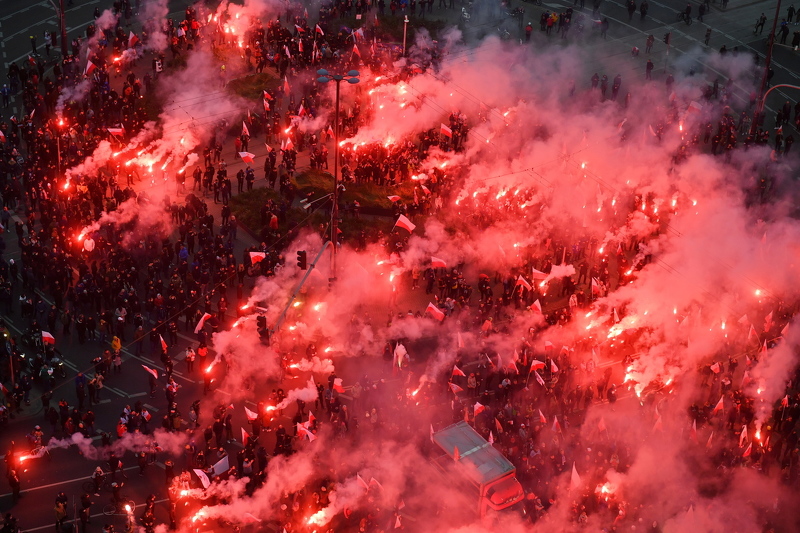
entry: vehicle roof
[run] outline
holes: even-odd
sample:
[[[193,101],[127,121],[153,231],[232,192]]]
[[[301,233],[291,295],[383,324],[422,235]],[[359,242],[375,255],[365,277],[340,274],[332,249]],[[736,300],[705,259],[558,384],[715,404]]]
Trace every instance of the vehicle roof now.
[[[514,465],[470,426],[462,421],[447,427],[433,434],[433,440],[440,448],[452,458],[456,447],[458,448],[460,465],[473,482],[483,485],[515,471]]]

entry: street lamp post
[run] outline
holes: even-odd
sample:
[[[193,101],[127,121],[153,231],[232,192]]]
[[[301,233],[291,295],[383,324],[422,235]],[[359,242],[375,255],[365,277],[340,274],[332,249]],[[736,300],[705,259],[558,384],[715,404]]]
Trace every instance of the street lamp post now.
[[[52,0],[49,1],[56,12],[59,20],[59,31],[61,42],[62,58],[66,58],[68,54],[69,48],[67,41],[67,35],[65,19],[64,0],[58,0],[58,5]]]
[[[768,44],[767,53],[765,59],[765,66],[760,85],[758,98],[756,102],[756,107],[751,125],[750,134],[754,136],[757,133],[762,114],[763,114],[764,102],[766,96],[765,89],[768,81],[770,68],[778,21],[778,17],[780,16],[781,0],[778,0],[776,8],[775,17],[773,21],[772,29],[768,38]]]
[[[63,118],[59,118],[58,124],[56,129],[57,151],[57,179],[61,174],[61,162],[60,143],[61,129],[64,125],[64,121]]]
[[[402,51],[403,58],[406,54],[406,44],[407,30],[407,26],[409,22],[408,16],[406,15],[405,14],[404,21],[403,46]]]
[[[336,277],[336,256],[338,241],[338,217],[339,195],[338,162],[339,164],[339,119],[340,97],[340,83],[344,80],[351,84],[355,84],[359,82],[359,72],[355,70],[350,70],[345,75],[337,74],[332,74],[323,68],[317,71],[318,76],[317,81],[321,83],[326,83],[332,81],[336,84],[335,98],[334,135],[334,169],[333,176],[334,180],[333,201],[331,228],[332,253],[331,254],[331,281],[335,281]]]

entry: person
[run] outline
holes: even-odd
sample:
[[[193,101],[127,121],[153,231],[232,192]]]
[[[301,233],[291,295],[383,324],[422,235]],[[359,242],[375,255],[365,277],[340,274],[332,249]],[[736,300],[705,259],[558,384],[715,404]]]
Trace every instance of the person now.
[[[643,0],[641,4],[640,5],[640,20],[643,21],[645,20],[649,7],[647,0]]]
[[[781,35],[780,40],[780,44],[786,44],[786,41],[789,34],[789,25],[788,23],[785,19],[781,22],[780,27],[780,33]]]
[[[56,531],[62,531],[64,523],[67,517],[66,503],[60,500],[56,500],[54,509],[55,515],[55,527]]]
[[[95,496],[99,496],[100,488],[105,478],[105,473],[99,465],[92,474],[91,478],[94,484],[94,491]]]
[[[654,35],[650,34],[647,38],[646,43],[646,47],[645,51],[649,54],[652,49],[655,39]]]
[[[604,17],[601,22],[601,35],[605,40],[607,37],[607,33],[609,26],[609,22],[607,17]]]
[[[710,27],[706,29],[706,31],[704,41],[704,43],[707,47],[709,44],[712,31]]]
[[[12,490],[12,502],[15,503],[21,498],[21,482],[16,470],[11,469],[7,477],[10,486]]]
[[[529,22],[526,26],[525,29],[525,38],[526,42],[530,42],[532,31],[532,23]]]
[[[767,20],[767,18],[763,12],[762,13],[758,19],[753,32],[755,35],[756,33],[760,34],[763,32],[764,26]]]

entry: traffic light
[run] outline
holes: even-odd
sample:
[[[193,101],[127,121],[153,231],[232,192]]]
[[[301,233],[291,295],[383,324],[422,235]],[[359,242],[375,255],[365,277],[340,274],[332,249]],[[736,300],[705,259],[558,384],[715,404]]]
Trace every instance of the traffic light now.
[[[266,317],[262,315],[258,315],[256,318],[257,329],[266,329],[267,327]]]
[[[671,41],[671,32],[667,32],[664,36],[663,40],[665,44],[669,46]]]
[[[297,265],[301,270],[305,270],[308,268],[307,265],[307,252],[303,250],[299,250],[301,251],[297,251]]]

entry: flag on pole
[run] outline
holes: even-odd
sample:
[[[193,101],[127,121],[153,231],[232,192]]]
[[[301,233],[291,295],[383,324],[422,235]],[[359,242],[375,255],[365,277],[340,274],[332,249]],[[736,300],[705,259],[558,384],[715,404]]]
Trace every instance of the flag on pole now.
[[[515,286],[521,286],[527,290],[530,291],[532,290],[532,285],[521,275],[519,275]]]
[[[221,474],[226,472],[230,469],[229,462],[229,456],[225,456],[219,461],[213,465],[213,474],[217,476],[221,475]]]
[[[396,516],[396,520],[394,525],[394,529],[400,529],[402,526],[401,521],[401,517],[399,514]]]
[[[89,60],[86,65],[84,75],[89,77],[92,73],[97,67],[91,60]]]
[[[537,382],[543,387],[545,386],[545,383],[542,377],[538,372],[534,372]]]
[[[343,386],[343,382],[342,378],[335,378],[334,381],[333,385],[333,389],[340,394],[345,392],[345,390]]]
[[[746,425],[743,425],[743,428],[740,434],[739,441],[739,448],[743,447],[744,443],[747,439],[748,436],[747,427]]]
[[[42,331],[41,336],[42,334],[42,341],[47,344],[53,345],[55,344],[55,340],[54,336],[50,333],[46,331]]]
[[[315,32],[323,36],[325,35],[323,30],[322,29],[319,24],[316,24],[315,28]]]
[[[360,475],[361,474],[357,473],[357,480],[362,487],[366,490],[369,490],[369,486],[365,481]]]
[[[781,332],[781,336],[785,337],[788,333],[789,327],[789,323],[788,323],[782,328]]]
[[[532,372],[538,370],[544,369],[546,365],[545,364],[544,362],[537,360],[533,359],[531,363],[530,372]]]
[[[444,260],[431,256],[431,267],[436,268],[447,268],[447,266]]]
[[[493,445],[494,443],[494,439],[492,431],[490,431],[488,441],[490,445]]]
[[[591,294],[593,295],[597,294],[599,295],[601,291],[599,281],[595,278],[591,278]]]
[[[144,369],[156,379],[158,379],[159,375],[157,370],[149,367],[145,365],[141,365]]]
[[[707,449],[710,449],[712,445],[712,443],[714,432],[712,431],[707,441],[706,446]]]
[[[250,436],[248,432],[242,427],[241,429],[242,441],[243,446],[247,446]]]
[[[243,161],[243,162],[248,163],[253,163],[254,161],[255,154],[248,152],[238,152],[238,154]]]
[[[474,405],[474,416],[476,416],[485,410],[485,406],[478,402],[477,401]]]
[[[690,437],[693,442],[697,443],[698,441],[696,420],[693,420],[692,429],[691,427]]]
[[[288,76],[287,78],[285,75],[283,88],[284,94],[288,95],[290,91],[290,87],[288,81]]]
[[[452,372],[452,376],[459,376],[466,377],[466,375],[462,370],[457,367],[457,365],[454,365]]]
[[[771,330],[773,323],[772,319],[773,317],[773,311],[771,311],[765,318],[765,322],[764,331],[765,333]]]
[[[257,419],[258,418],[258,414],[252,411],[245,406],[244,405],[245,414],[246,412],[246,417],[249,422],[251,422]]]
[[[541,424],[543,425],[547,424],[547,419],[542,412],[541,409],[538,410],[539,414],[539,419]]]
[[[532,278],[535,280],[543,280],[547,278],[548,276],[547,274],[538,270],[534,268],[532,268]]]
[[[361,53],[357,45],[358,44],[354,44],[353,49],[353,55],[357,55],[360,59],[362,57],[361,54]]]
[[[458,393],[463,391],[463,388],[451,382],[449,384],[451,390],[454,394],[458,394]]]
[[[607,427],[605,422],[604,417],[601,417],[598,423],[598,430],[601,432],[607,431]]]
[[[788,407],[789,403],[789,401],[788,394],[781,399],[781,403],[782,407]]]
[[[401,200],[401,197],[396,195],[391,195],[386,197],[393,203],[398,201]]]
[[[450,138],[452,138],[452,129],[444,124],[445,123],[441,123],[440,128],[440,134]]]
[[[105,129],[109,133],[113,135],[120,136],[124,134],[124,128],[120,127],[119,128],[115,127],[109,127]]]
[[[399,226],[400,227],[407,230],[410,233],[414,231],[416,225],[411,222],[407,217],[401,214],[395,224],[395,227]]]
[[[207,319],[212,318],[212,315],[208,313],[204,313],[195,328],[194,333],[198,334],[200,330],[202,330]],[[162,345],[164,345],[163,340],[162,338]]]
[[[724,396],[722,396],[714,408],[712,412],[712,414],[716,414],[718,411],[723,410],[724,406]]]
[[[495,418],[495,427],[499,434],[501,434],[504,432],[503,427],[501,423],[498,418]]]
[[[193,469],[193,471],[198,477],[199,478],[204,489],[209,487],[210,485],[210,481],[208,477],[204,471],[200,469]]]
[[[555,363],[554,360],[551,359],[551,371],[552,373],[556,373],[559,372],[559,369]]]
[[[752,442],[751,442],[746,449],[742,457],[748,457],[751,455],[752,449]]]
[[[570,490],[579,490],[582,486],[582,481],[577,471],[575,462],[573,462],[572,473],[571,471]]]
[[[162,335],[159,335],[160,340],[162,349],[165,353],[167,351],[168,347],[168,346],[164,339]]]
[[[246,124],[244,120],[242,123],[242,135],[247,135],[249,138],[250,134],[249,129],[248,129]]]
[[[557,415],[555,416],[554,417],[554,421],[551,428],[553,432],[560,433],[562,432],[562,428],[558,419]]]
[[[439,321],[443,321],[445,317],[445,313],[432,303],[429,303],[426,309],[426,314],[430,314],[434,318]]]
[[[266,258],[266,253],[264,252],[249,252],[249,256],[252,264],[254,265],[260,262]]]
[[[128,48],[134,48],[134,47],[139,41],[138,37],[131,31],[130,31],[129,35]]]
[[[533,309],[535,308],[541,314],[543,314],[543,312],[541,304],[538,298],[532,305],[531,308]]]
[[[713,363],[715,364],[710,365],[710,369],[716,374],[720,373],[721,370],[718,362]]]

